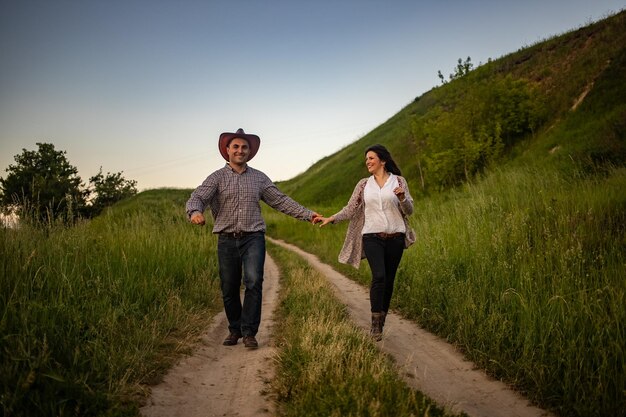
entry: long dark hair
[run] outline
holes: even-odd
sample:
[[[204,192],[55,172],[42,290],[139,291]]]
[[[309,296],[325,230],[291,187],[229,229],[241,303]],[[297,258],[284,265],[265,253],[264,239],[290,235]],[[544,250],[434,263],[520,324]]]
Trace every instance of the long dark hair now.
[[[371,146],[366,149],[365,154],[371,151],[377,154],[380,160],[385,162],[385,170],[395,175],[401,176],[401,172],[398,166],[392,157],[390,153],[384,146],[379,144],[376,144]]]

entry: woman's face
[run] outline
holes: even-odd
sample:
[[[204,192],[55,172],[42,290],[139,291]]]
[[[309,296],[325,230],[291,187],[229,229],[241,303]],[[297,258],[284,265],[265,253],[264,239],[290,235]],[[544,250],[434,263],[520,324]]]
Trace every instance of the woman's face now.
[[[366,154],[366,159],[365,163],[369,173],[372,174],[379,173],[384,171],[384,162],[380,160],[377,154],[373,151],[368,151]]]

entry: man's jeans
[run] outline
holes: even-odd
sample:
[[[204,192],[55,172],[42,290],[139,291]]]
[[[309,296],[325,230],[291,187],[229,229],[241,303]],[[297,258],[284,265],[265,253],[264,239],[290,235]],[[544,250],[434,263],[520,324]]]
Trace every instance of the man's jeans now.
[[[265,257],[265,236],[263,231],[237,238],[220,235],[218,239],[218,254],[219,270],[224,307],[229,323],[229,330],[233,333],[239,333],[245,336],[255,336],[260,324],[262,300],[263,273]],[[240,291],[242,280],[242,273],[245,288],[243,306],[240,297]]]

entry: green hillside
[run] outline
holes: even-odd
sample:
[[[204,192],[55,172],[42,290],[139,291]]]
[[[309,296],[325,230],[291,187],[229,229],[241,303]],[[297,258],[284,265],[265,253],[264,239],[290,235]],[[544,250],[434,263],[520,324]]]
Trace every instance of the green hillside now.
[[[475,363],[524,392],[533,401],[564,416],[626,416],[626,406],[626,218],[626,11],[604,20],[545,41],[484,64],[465,75],[426,92],[366,136],[314,164],[308,171],[279,186],[298,201],[325,215],[332,215],[346,203],[357,181],[368,175],[364,165],[364,149],[378,142],[388,147],[406,177],[417,207],[410,220],[419,240],[405,253],[398,274],[392,307],[458,346]],[[364,261],[358,271],[336,262],[347,225],[343,223],[319,230],[266,210],[268,233],[300,245],[365,285],[369,285],[369,269]]]
[[[466,182],[488,168],[513,162],[543,166],[555,166],[565,170],[582,167],[591,168],[610,162],[620,165],[626,160],[626,12],[622,12],[607,19],[564,35],[558,36],[480,66],[466,75],[429,91],[416,99],[376,129],[338,152],[319,161],[303,174],[281,184],[281,188],[305,204],[345,202],[356,181],[367,174],[364,168],[364,149],[371,144],[380,143],[388,147],[407,178],[414,195],[426,194]]]

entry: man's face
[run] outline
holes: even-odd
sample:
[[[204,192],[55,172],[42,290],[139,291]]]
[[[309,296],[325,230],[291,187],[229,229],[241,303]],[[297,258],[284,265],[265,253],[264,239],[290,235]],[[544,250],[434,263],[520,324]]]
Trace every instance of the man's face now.
[[[233,138],[230,142],[227,148],[227,155],[228,153],[230,163],[237,165],[241,165],[247,162],[250,150],[248,142],[246,140],[239,138]]]

